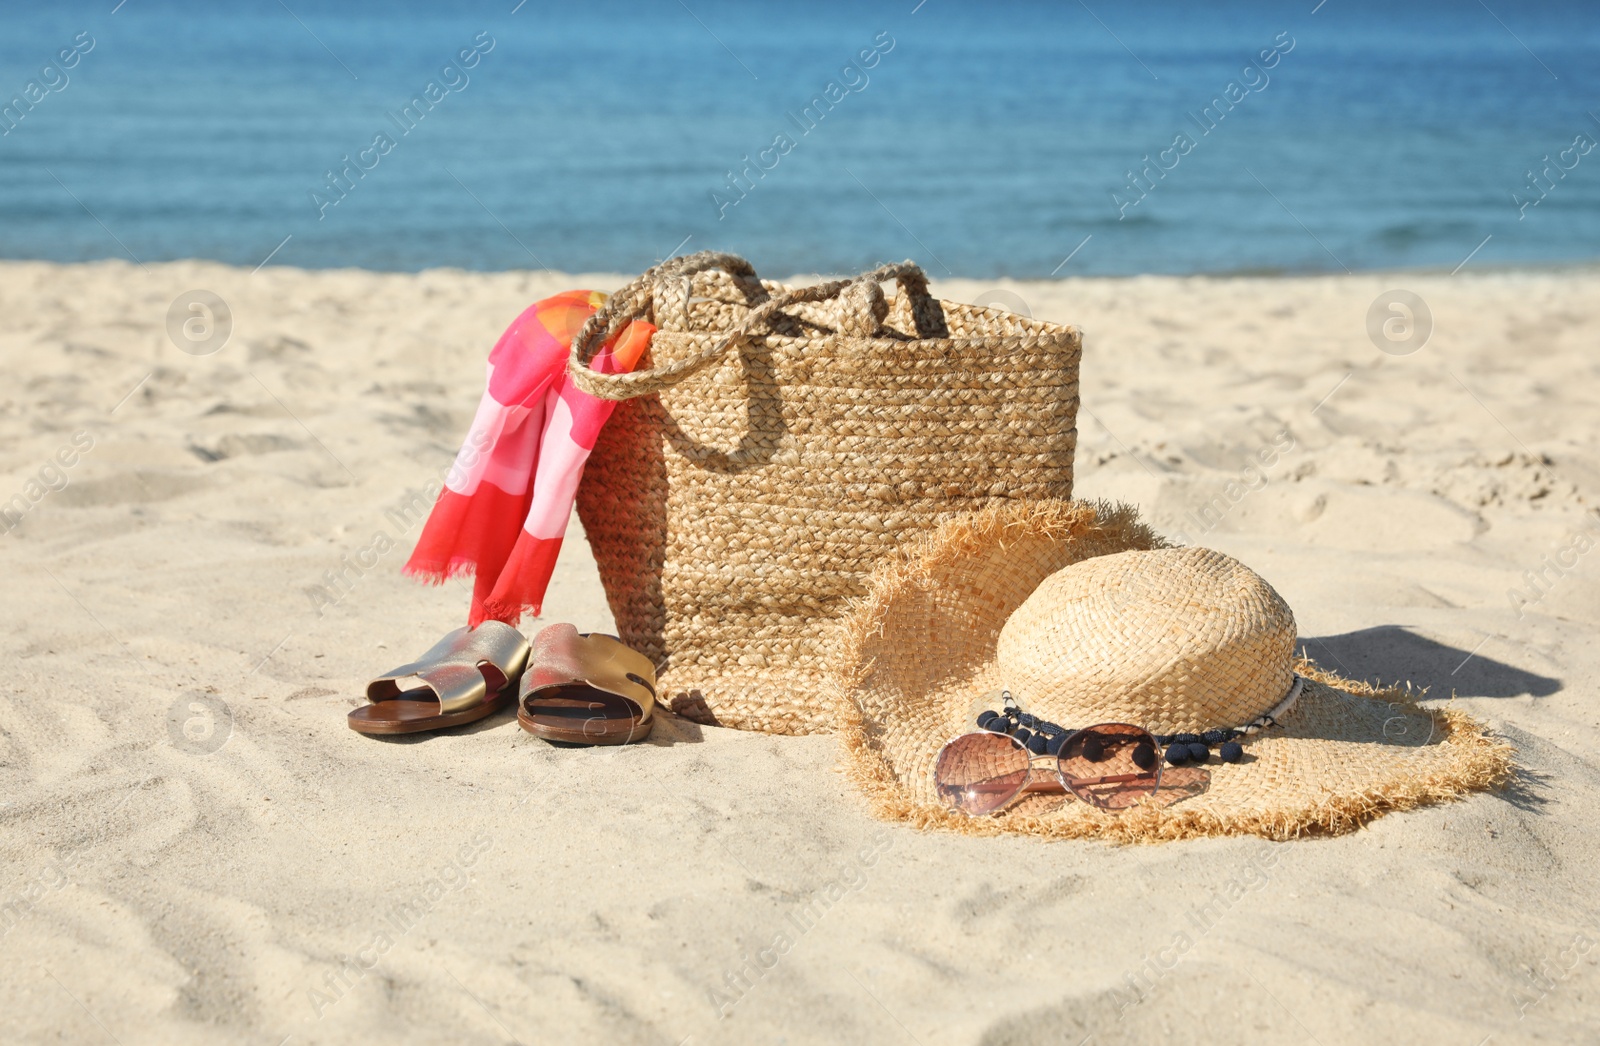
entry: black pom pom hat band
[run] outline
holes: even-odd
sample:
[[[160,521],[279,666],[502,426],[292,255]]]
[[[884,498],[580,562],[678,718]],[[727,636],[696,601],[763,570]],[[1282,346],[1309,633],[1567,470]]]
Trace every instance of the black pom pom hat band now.
[[[1203,763],[1210,757],[1210,748],[1217,747],[1223,763],[1236,763],[1242,758],[1243,752],[1235,739],[1252,736],[1274,725],[1293,708],[1305,685],[1305,680],[1296,674],[1289,692],[1282,701],[1269,712],[1237,727],[1208,729],[1200,733],[1185,732],[1163,735],[1152,735],[1155,742],[1167,749],[1166,759],[1170,764]],[[976,716],[976,725],[981,729],[1010,734],[1036,755],[1056,755],[1064,742],[1077,728],[1062,726],[1023,711],[1010,690],[1003,690],[998,694],[1004,711],[986,710]],[[1174,746],[1186,746],[1189,750],[1180,755]]]

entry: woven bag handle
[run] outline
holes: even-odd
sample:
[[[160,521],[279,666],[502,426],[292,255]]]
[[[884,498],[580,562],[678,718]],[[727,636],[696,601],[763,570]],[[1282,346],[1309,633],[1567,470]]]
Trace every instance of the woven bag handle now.
[[[668,389],[727,355],[735,346],[744,344],[752,331],[780,310],[797,303],[841,299],[841,334],[870,338],[888,313],[880,282],[896,279],[903,292],[917,299],[929,297],[927,277],[920,267],[909,261],[888,265],[851,279],[836,280],[790,290],[771,297],[750,310],[737,327],[727,333],[721,341],[692,356],[649,370],[605,375],[588,366],[601,347],[635,319],[642,318],[649,311],[651,290],[663,277],[682,276],[715,268],[754,279],[757,275],[747,261],[735,255],[706,251],[657,265],[614,294],[603,307],[587,320],[574,340],[568,363],[568,374],[579,389],[603,400],[625,400]]]

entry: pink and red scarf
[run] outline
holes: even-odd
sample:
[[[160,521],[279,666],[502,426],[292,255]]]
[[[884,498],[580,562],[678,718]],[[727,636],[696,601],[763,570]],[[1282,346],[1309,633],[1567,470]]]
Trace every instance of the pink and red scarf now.
[[[607,299],[600,292],[568,291],[533,304],[514,321],[489,353],[487,387],[467,437],[404,571],[408,575],[435,582],[471,571],[475,578],[469,624],[474,627],[487,618],[515,625],[526,610],[538,615],[561,546],[584,467],[599,432],[616,404],[577,390],[566,373],[569,346],[582,325]],[[656,327],[636,320],[605,346],[591,365],[607,374],[631,371],[647,347]]]

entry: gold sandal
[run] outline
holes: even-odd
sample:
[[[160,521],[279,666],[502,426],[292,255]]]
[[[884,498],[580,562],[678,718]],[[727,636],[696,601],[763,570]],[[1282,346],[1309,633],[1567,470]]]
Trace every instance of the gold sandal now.
[[[555,624],[544,629],[535,636],[528,666],[522,678],[518,721],[527,731],[550,741],[590,745],[618,745],[646,740],[653,728],[655,704],[655,670],[648,658],[622,643],[617,637],[601,634],[580,634],[572,624]]]
[[[473,629],[463,627],[450,632],[417,661],[394,669],[369,683],[367,690],[369,704],[352,710],[347,717],[350,728],[362,733],[387,735],[435,730],[467,724],[491,715],[507,705],[527,664],[531,646],[519,630],[500,621],[488,620]],[[421,684],[402,690],[401,684],[408,681]]]

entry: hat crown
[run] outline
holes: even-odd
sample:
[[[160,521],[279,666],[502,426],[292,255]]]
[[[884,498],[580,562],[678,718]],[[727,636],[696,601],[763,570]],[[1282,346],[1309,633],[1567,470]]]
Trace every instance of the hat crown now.
[[[1191,547],[1132,551],[1091,557],[1049,575],[1007,620],[998,638],[996,663],[1002,678],[1030,711],[1073,729],[1101,722],[1128,722],[1161,734],[1240,726],[1273,709],[1286,695],[1293,681],[1292,659],[1297,628],[1288,605],[1267,582],[1237,560],[1213,550]]]

